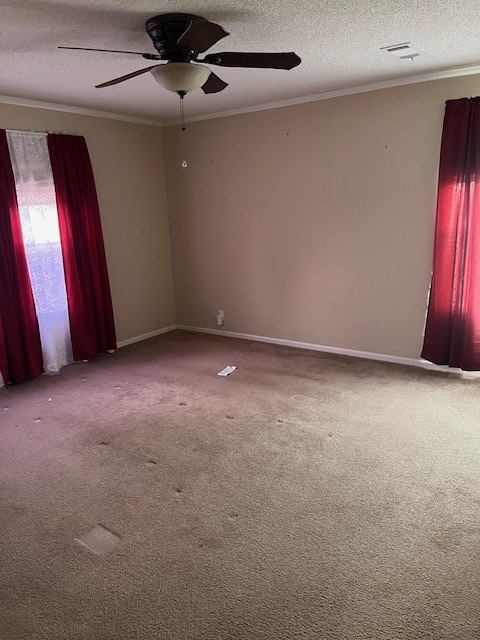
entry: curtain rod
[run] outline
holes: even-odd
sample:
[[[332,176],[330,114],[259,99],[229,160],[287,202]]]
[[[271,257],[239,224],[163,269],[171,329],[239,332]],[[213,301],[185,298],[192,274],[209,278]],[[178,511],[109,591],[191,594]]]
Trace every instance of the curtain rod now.
[[[43,134],[47,135],[47,132],[38,131],[26,130],[18,130],[6,129],[6,131],[13,133],[30,134],[34,135]]]
[[[42,134],[46,135],[50,134],[65,135],[70,135],[77,136],[80,134],[73,134],[61,132],[42,131],[22,130],[5,129],[5,130],[13,133],[28,134],[37,135]]]

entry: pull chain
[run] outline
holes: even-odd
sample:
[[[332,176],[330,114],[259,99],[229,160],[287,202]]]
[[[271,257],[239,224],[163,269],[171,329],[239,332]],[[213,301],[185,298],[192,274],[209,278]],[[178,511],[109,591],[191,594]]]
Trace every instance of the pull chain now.
[[[187,127],[185,125],[185,120],[184,103],[183,101],[186,94],[186,92],[182,91],[178,91],[178,93],[180,100],[180,117],[181,129],[182,133],[187,131]],[[187,161],[185,158],[180,165],[185,169],[188,165]]]
[[[184,104],[184,100],[185,92],[178,92],[180,99],[180,111],[181,129],[183,132],[187,132],[187,128],[185,125],[185,117]]]

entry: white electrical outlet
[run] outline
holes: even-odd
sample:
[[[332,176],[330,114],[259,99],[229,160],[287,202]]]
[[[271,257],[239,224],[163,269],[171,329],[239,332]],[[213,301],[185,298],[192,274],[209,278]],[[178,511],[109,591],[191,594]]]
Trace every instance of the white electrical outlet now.
[[[218,310],[215,310],[216,321],[218,326],[223,326],[224,324],[224,310],[220,309],[216,309]]]

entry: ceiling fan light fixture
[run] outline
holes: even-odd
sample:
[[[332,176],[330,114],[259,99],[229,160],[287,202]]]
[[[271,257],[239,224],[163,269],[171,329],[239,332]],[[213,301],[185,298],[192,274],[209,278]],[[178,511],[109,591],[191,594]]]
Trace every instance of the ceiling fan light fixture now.
[[[173,62],[151,68],[150,72],[158,83],[167,90],[177,93],[185,93],[193,91],[203,86],[208,79],[211,72],[209,68],[203,65],[191,63],[177,62]]]

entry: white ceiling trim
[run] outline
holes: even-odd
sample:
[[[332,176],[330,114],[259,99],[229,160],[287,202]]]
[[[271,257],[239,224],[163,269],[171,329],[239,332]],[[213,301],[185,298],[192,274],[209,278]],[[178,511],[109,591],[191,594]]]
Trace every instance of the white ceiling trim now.
[[[0,95],[0,103],[34,108],[43,109],[103,118],[123,121],[153,126],[163,126],[162,122],[154,120],[146,119],[110,112],[63,104],[40,101],[29,99],[19,98],[11,96]]]
[[[411,76],[350,87],[342,89],[328,91],[303,97],[289,99],[268,103],[207,114],[199,116],[194,116],[186,119],[187,122],[191,122],[224,117],[291,106],[306,103],[331,99],[338,97],[418,83],[448,78],[480,74],[480,65],[477,65]],[[173,124],[180,124],[180,119],[173,122],[167,123],[161,126],[170,126]]]
[[[410,76],[323,92],[306,96],[212,113],[187,118],[187,122],[193,122],[280,108],[306,103],[331,99],[338,97],[412,84],[448,78],[480,74],[480,64]],[[166,123],[159,121],[134,117],[121,114],[57,103],[46,102],[0,95],[0,103],[37,108],[123,121],[160,127],[178,124],[179,120]]]

